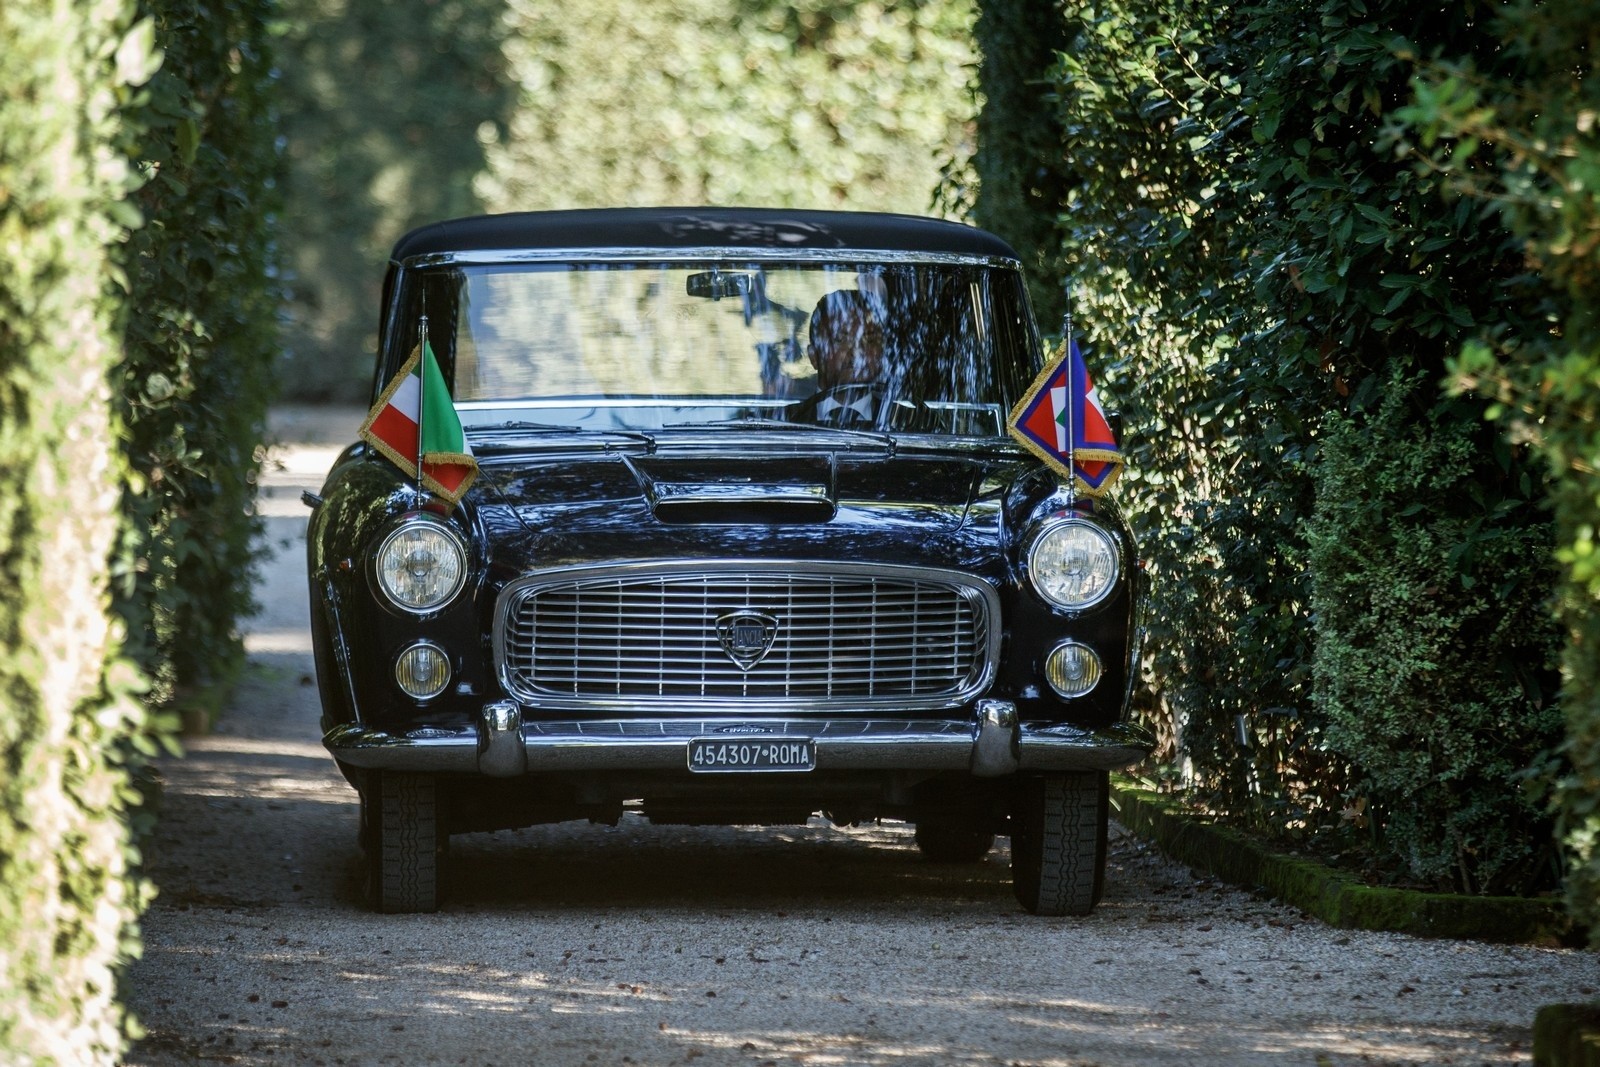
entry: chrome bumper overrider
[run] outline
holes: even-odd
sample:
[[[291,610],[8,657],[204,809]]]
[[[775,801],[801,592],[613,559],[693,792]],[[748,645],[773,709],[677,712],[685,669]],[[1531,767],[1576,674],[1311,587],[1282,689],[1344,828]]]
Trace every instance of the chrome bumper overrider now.
[[[996,777],[1022,770],[1117,770],[1143,760],[1151,745],[1141,730],[1124,724],[1095,732],[1063,724],[1039,728],[1019,722],[1014,703],[982,699],[970,721],[879,719],[807,719],[790,717],[633,719],[525,721],[515,703],[486,705],[476,725],[457,728],[426,727],[396,735],[352,722],[329,730],[323,743],[338,760],[360,768],[509,777],[529,773],[572,771],[684,770],[688,740],[698,737],[756,737],[813,738],[817,771],[965,771],[981,777]]]

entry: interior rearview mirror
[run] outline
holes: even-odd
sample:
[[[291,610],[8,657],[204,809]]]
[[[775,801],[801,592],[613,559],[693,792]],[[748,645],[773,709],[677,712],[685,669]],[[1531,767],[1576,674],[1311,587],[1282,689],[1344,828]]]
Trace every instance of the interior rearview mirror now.
[[[752,274],[714,270],[689,275],[686,282],[687,295],[716,301],[728,297],[748,295],[755,287],[755,280]]]

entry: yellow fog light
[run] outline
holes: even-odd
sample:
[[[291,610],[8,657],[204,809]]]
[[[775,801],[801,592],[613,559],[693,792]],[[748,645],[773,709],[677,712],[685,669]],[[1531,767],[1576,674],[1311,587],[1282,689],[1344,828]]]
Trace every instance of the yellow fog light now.
[[[1100,659],[1091,648],[1068,640],[1057,646],[1050,654],[1046,663],[1046,680],[1053,690],[1065,700],[1084,696],[1092,690],[1101,678],[1103,671]]]
[[[418,643],[403,651],[396,662],[395,675],[397,683],[406,694],[416,700],[428,700],[440,694],[449,683],[451,673],[448,660],[444,652],[436,646],[428,643]]]

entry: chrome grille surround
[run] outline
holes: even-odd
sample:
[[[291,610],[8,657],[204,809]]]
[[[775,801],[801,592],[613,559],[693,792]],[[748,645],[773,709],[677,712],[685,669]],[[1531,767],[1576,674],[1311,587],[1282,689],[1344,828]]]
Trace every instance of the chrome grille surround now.
[[[988,690],[998,662],[1001,626],[998,594],[990,584],[961,572],[912,566],[825,561],[684,560],[577,566],[534,572],[509,584],[497,598],[493,648],[499,678],[507,693],[526,707],[640,712],[698,710],[923,710],[958,707]],[[746,668],[724,649],[717,621],[732,614],[766,615],[778,621],[770,652]]]

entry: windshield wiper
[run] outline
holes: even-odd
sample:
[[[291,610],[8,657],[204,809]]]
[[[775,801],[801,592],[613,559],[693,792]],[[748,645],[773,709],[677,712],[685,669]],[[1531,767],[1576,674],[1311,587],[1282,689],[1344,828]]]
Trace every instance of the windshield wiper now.
[[[794,428],[798,429],[809,428],[808,424],[796,423],[781,419],[747,416],[730,419],[666,424],[663,428],[668,429],[730,427]]]
[[[744,417],[735,419],[700,422],[668,424],[664,429],[725,428],[739,429],[744,428],[774,429],[807,432],[823,432],[867,438],[884,444],[892,450],[896,446],[897,437],[890,431],[858,429],[759,417]]]
[[[495,424],[470,426],[465,431],[470,434],[490,434],[500,431],[513,431],[517,433],[598,435],[638,441],[646,445],[653,452],[657,444],[655,438],[650,434],[640,431],[609,429],[541,423],[516,420]]]

